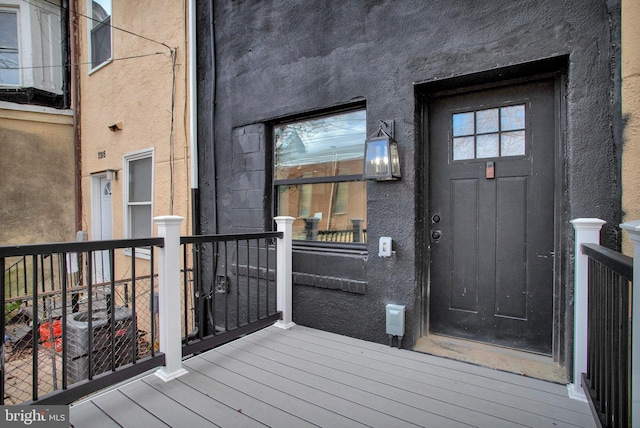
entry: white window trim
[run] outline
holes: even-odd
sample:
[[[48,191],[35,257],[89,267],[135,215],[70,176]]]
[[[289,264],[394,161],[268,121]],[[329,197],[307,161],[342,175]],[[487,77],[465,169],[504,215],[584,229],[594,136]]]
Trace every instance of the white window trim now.
[[[88,75],[90,75],[104,67],[109,64],[113,61],[113,49],[114,51],[113,42],[113,0],[111,2],[112,7],[112,11],[110,16],[111,20],[110,41],[110,57],[96,67],[92,67],[92,52],[91,31],[93,27],[92,10],[92,0],[87,0],[87,25],[88,63],[89,67]]]
[[[129,230],[129,176],[129,162],[149,157],[151,157],[152,170],[151,171],[151,196],[152,230],[153,232],[153,227],[154,185],[154,172],[155,168],[154,155],[154,149],[145,149],[123,155],[123,178],[122,182],[123,204],[123,235],[126,239],[130,239]],[[149,259],[151,258],[151,253],[149,249],[143,248],[136,248],[136,258]],[[125,249],[124,254],[128,256],[132,255],[131,249]]]
[[[22,11],[20,2],[10,2],[0,5],[0,10],[12,12],[16,13],[18,52],[18,72],[19,80],[17,84],[0,83],[0,87],[7,88],[22,88],[25,80],[24,71],[26,69],[31,65],[29,61],[31,55],[27,55],[25,51],[25,46],[30,45],[31,31],[30,32],[31,24],[28,18],[28,12]],[[29,37],[29,40],[23,40],[23,37]]]
[[[19,62],[19,84],[0,84],[4,88],[27,88],[32,87],[57,94],[62,94],[62,71],[57,72],[53,77],[50,67],[60,67],[62,62],[62,55],[60,50],[61,36],[59,30],[59,7],[47,0],[0,0],[0,9],[12,11],[17,13]],[[56,15],[58,21],[56,26],[43,26],[41,19],[43,13]],[[53,31],[48,36],[49,44],[40,38],[41,31]],[[51,54],[48,63],[41,63],[45,50]],[[39,66],[44,66],[45,70],[37,71]]]

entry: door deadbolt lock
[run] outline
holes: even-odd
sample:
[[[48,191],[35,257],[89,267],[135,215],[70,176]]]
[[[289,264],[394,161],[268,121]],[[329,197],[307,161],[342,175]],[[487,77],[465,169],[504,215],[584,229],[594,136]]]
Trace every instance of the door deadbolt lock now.
[[[439,223],[441,219],[440,215],[438,214],[434,214],[431,219],[432,221],[432,223]]]

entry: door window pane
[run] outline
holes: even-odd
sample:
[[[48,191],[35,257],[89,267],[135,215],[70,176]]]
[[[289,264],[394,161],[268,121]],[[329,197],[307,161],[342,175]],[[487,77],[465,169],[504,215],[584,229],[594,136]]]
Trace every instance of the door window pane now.
[[[474,113],[473,112],[469,113],[461,113],[453,114],[453,136],[459,136],[470,135],[474,134]]]
[[[516,131],[514,132],[503,133],[501,136],[501,156],[520,156],[525,154],[525,131]]]
[[[525,104],[480,110],[469,112],[452,114],[452,157],[453,161],[475,159],[518,156],[526,156]]]
[[[475,140],[473,136],[469,137],[459,137],[453,139],[453,160],[475,159],[474,148]]]
[[[505,131],[523,129],[525,128],[525,105],[516,105],[515,106],[503,107],[501,109],[501,129]]]
[[[477,158],[482,158],[499,157],[499,134],[496,133],[494,134],[479,135],[476,142],[477,146]]]
[[[492,109],[483,110],[476,112],[476,133],[480,134],[485,133],[499,132],[499,110],[496,108]]]

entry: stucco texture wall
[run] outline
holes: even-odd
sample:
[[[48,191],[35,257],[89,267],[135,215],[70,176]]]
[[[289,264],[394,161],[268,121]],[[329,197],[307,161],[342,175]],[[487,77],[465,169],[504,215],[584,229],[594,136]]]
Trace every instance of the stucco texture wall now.
[[[637,24],[640,19],[640,3],[630,0],[622,0],[622,111],[624,126],[624,143],[622,157],[622,199],[623,221],[629,221],[640,220],[640,42],[640,29]],[[626,233],[623,237],[623,251],[629,255],[633,255],[632,245]]]
[[[119,170],[118,180],[112,182],[113,224],[113,237],[117,239],[125,236],[124,226],[123,187],[127,182],[123,174],[124,156],[144,150],[154,150],[153,216],[173,214],[185,217],[181,230],[185,235],[190,229],[190,199],[188,135],[187,72],[187,39],[186,2],[160,1],[113,2],[112,21],[112,60],[92,72],[89,68],[89,55],[86,19],[79,19],[80,34],[78,39],[81,65],[79,69],[80,89],[80,130],[82,150],[83,228],[92,238],[92,178],[108,169]],[[122,123],[122,129],[112,132],[108,125]],[[86,4],[80,1],[81,13],[85,13]],[[177,53],[174,66],[170,49]]]
[[[410,348],[422,332],[423,305],[427,300],[428,265],[420,220],[428,214],[418,209],[429,185],[421,180],[427,142],[421,133],[419,92],[429,84],[549,58],[559,59],[566,67],[561,127],[564,138],[558,160],[561,180],[557,218],[563,270],[568,271],[562,281],[563,310],[570,314],[572,302],[570,269],[572,230],[568,222],[573,217],[602,217],[615,226],[620,219],[618,145],[612,131],[614,121],[615,39],[616,12],[604,1],[561,2],[550,0],[472,2],[433,0],[308,2],[303,0],[215,2],[212,14],[207,0],[200,0],[199,5],[199,125],[201,199],[203,232],[228,231],[232,225],[233,130],[255,123],[273,123],[285,118],[358,103],[367,107],[367,136],[376,131],[379,119],[395,121],[395,137],[399,145],[402,181],[367,184],[368,242],[365,252],[347,256],[367,282],[364,295],[303,285],[294,285],[294,322],[375,341],[386,343],[384,306],[390,302],[407,306],[407,335],[403,343]],[[315,267],[329,275],[340,268],[339,254],[322,252]],[[391,236],[397,245],[395,258],[377,257],[378,237]],[[618,231],[606,228],[603,241],[617,245]],[[267,175],[262,204],[271,208],[270,179]],[[213,19],[215,33],[212,47],[211,24]],[[302,256],[294,252],[294,265]]]
[[[73,127],[73,118],[69,112],[54,112],[49,109],[18,106],[14,109],[6,104],[0,111],[0,245],[66,241],[74,240],[75,234],[75,169]]]

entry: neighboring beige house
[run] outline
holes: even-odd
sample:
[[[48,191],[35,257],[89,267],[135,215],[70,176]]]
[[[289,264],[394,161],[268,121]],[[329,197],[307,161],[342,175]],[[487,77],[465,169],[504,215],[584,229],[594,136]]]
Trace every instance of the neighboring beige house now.
[[[640,220],[640,43],[640,29],[637,24],[640,17],[640,3],[632,0],[622,0],[622,29],[621,33],[622,45],[622,111],[624,127],[624,147],[622,155],[622,199],[623,221]],[[632,247],[629,238],[624,233],[623,238],[623,251],[627,254],[632,255]]]
[[[0,245],[75,240],[76,220],[76,198],[74,132],[73,112],[68,108],[68,80],[62,58],[68,47],[66,33],[62,30],[66,13],[59,0],[0,0]]]
[[[81,147],[82,213],[82,229],[87,232],[90,240],[151,237],[156,234],[152,217],[163,215],[179,215],[185,218],[180,233],[187,234],[191,229],[188,80],[188,5],[185,1],[149,0],[130,2],[106,0],[78,0],[76,4],[78,33],[77,41],[80,108],[78,112]],[[97,266],[97,276],[108,280],[108,273]],[[123,261],[115,264],[125,269],[129,264]],[[145,257],[143,249],[138,256]]]

